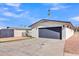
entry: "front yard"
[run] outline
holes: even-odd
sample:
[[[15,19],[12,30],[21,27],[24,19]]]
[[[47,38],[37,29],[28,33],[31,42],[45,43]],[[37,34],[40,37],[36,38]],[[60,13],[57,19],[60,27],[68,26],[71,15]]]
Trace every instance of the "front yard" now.
[[[45,38],[38,38],[40,39],[32,38],[23,37],[9,38],[0,38],[0,49],[0,56],[64,56],[62,55],[71,56],[75,56],[79,55],[79,33],[78,32],[74,34],[76,35],[73,35],[71,38],[67,39],[64,43],[64,40],[49,39]],[[1,42],[5,42],[3,43],[1,43]]]
[[[10,37],[8,38],[0,38],[0,43],[7,42],[17,41],[27,39],[30,37]]]
[[[64,52],[63,48],[64,50],[64,41],[63,40],[49,39],[42,38],[38,39],[34,38],[33,39],[29,39],[17,41],[11,42],[0,43],[0,56],[62,56],[63,54],[63,50]]]

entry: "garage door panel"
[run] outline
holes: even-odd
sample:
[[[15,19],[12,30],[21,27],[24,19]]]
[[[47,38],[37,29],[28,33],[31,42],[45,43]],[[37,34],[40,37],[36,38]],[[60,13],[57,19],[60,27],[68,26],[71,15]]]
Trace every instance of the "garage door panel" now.
[[[46,29],[40,29],[39,32],[39,37],[48,38],[60,39],[59,38],[60,33],[53,31]]]
[[[39,31],[39,37],[43,38],[47,38],[60,39],[61,37],[60,38],[61,34],[60,31],[61,33],[61,27],[59,30],[59,26],[58,28],[40,28]]]

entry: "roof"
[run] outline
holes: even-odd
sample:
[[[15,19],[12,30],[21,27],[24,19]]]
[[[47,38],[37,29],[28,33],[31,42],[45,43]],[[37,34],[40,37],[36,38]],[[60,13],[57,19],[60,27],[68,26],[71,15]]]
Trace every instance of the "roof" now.
[[[63,21],[55,20],[43,19],[39,21],[34,23],[28,27],[31,27],[40,22],[44,22],[48,21],[55,22],[67,23],[71,24],[72,26],[73,27],[74,27],[72,23],[68,21]]]
[[[29,27],[25,28],[27,27],[7,27],[7,29],[11,29],[22,30],[27,30],[32,28]]]

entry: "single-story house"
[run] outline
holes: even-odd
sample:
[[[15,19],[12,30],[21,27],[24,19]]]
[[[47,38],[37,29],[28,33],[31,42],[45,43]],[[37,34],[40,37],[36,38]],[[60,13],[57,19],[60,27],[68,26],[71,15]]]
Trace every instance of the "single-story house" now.
[[[63,21],[53,20],[43,19],[29,26],[30,28],[31,26],[31,30],[29,32],[32,37],[39,38],[46,38],[59,39],[67,39],[71,37],[73,34],[74,36],[74,27],[71,22]]]
[[[0,38],[13,37],[21,37],[26,36],[26,29],[24,28],[19,28],[15,27],[17,28],[13,27],[8,27],[10,28],[6,28],[0,29]]]
[[[28,36],[38,38],[46,38],[59,39],[67,39],[71,37],[73,34],[74,36],[74,27],[71,22],[63,21],[53,20],[43,19],[31,25],[27,28],[26,27],[22,28],[21,26],[21,28],[15,27],[9,27],[1,29],[0,30],[0,38],[9,37],[21,37]]]

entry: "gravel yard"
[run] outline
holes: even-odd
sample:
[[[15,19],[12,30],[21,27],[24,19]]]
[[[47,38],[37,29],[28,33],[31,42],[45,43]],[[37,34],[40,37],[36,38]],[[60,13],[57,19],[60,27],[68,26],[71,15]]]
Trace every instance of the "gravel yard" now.
[[[38,39],[34,38],[33,39],[29,39],[17,41],[11,42],[0,43],[0,56],[62,56],[64,51],[64,40],[48,39],[42,38]]]

